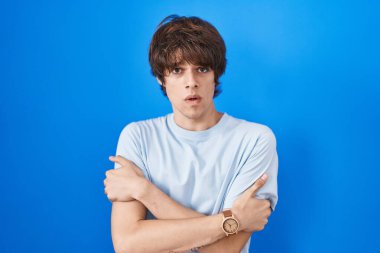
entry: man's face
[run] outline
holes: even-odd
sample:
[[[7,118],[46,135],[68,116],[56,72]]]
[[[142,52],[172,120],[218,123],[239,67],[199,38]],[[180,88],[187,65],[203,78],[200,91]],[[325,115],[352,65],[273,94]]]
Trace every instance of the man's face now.
[[[215,90],[214,71],[209,68],[201,66],[197,66],[187,63],[183,63],[165,76],[165,86],[167,95],[172,105],[174,113],[180,117],[184,117],[188,119],[197,120],[202,119],[215,110],[213,102],[214,90]]]

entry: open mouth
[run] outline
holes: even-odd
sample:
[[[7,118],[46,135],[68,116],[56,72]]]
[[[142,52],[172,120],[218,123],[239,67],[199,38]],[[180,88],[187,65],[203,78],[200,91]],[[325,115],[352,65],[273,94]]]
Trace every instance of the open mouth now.
[[[187,96],[185,100],[186,102],[192,104],[196,104],[200,102],[201,98],[200,96],[196,95],[189,95],[191,96]]]

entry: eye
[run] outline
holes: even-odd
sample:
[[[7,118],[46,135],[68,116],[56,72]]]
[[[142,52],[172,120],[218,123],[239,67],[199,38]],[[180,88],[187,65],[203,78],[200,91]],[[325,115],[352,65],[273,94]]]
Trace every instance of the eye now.
[[[177,74],[181,73],[182,69],[181,71],[181,68],[177,67],[175,67],[172,71],[173,74]]]
[[[207,67],[200,67],[199,66],[198,71],[202,73],[206,73],[209,72],[209,68]]]

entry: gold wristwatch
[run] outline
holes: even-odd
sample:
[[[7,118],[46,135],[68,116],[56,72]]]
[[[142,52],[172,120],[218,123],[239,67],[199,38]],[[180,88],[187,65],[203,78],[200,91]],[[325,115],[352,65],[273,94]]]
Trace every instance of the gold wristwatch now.
[[[226,210],[222,212],[224,216],[224,218],[222,222],[222,228],[226,235],[227,236],[238,233],[239,226],[239,222],[237,220],[233,215],[231,210]]]

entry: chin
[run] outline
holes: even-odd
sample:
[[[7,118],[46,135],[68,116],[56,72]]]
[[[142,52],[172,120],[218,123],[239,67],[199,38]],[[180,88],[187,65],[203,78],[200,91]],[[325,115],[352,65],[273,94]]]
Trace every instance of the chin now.
[[[192,112],[184,114],[186,118],[187,117],[189,119],[196,120],[201,118],[203,114],[202,112]]]
[[[206,108],[202,107],[194,108],[189,108],[186,106],[182,107],[182,106],[180,107],[174,107],[178,109],[176,111],[184,117],[191,120],[197,120],[202,118],[206,112]]]

